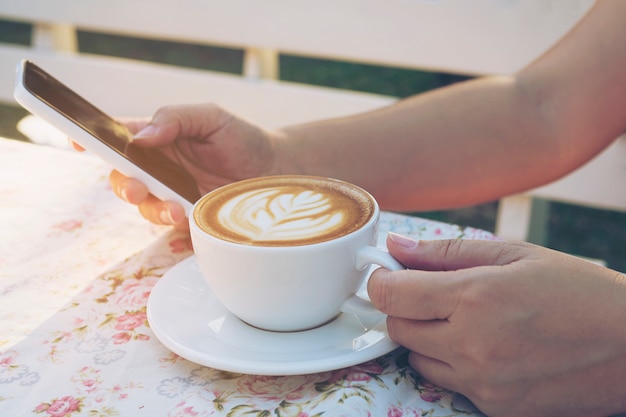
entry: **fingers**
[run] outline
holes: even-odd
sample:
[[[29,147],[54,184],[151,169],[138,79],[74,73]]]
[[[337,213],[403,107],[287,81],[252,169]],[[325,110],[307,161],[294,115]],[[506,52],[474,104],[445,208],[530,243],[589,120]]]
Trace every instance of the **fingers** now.
[[[73,139],[68,138],[68,142],[71,148],[79,152],[82,152],[86,150],[81,146],[72,140]]]
[[[387,319],[387,330],[391,339],[403,346],[422,355],[448,363],[455,357],[450,353],[450,346],[452,346],[451,333],[450,323],[444,320],[433,320],[425,321],[413,320],[389,316]]]
[[[232,117],[218,106],[213,104],[205,104],[201,105],[192,105],[168,106],[158,109],[149,123],[143,126],[136,125],[129,128],[140,128],[133,138],[134,142],[149,144],[151,146],[162,146],[170,143],[181,137],[196,139],[205,138],[210,136],[225,125]]]
[[[163,201],[159,199],[151,194],[149,194],[147,198],[138,206],[141,214],[144,218],[155,224],[162,225],[173,226],[178,229],[184,230],[188,229],[188,225],[184,209],[180,205],[170,201]]]
[[[530,247],[522,244],[499,242],[451,240],[418,242],[392,233],[388,239],[388,247],[391,254],[410,270],[392,272],[382,268],[375,271],[368,280],[368,293],[375,306],[388,315],[418,320],[440,320],[449,319],[462,304],[472,297],[481,286],[498,279],[502,272],[501,266],[514,262],[527,255]]]
[[[154,224],[174,226],[178,229],[185,230],[188,228],[186,214],[183,207],[173,202],[167,201],[163,201],[150,194],[146,186],[141,182],[132,178],[127,177],[117,171],[112,171],[110,175],[110,180],[114,193],[120,198],[132,204],[137,205],[142,216]]]
[[[451,276],[455,272],[429,272],[410,270],[392,272],[383,268],[379,268],[370,277],[368,281],[368,293],[374,305],[381,311],[388,315],[418,320],[446,320],[453,314],[457,307],[463,286],[457,285],[458,278]]]
[[[409,364],[423,377],[436,386],[456,392],[460,392],[463,387],[459,382],[459,378],[455,369],[448,364],[439,360],[412,351],[409,354]]]
[[[393,256],[410,269],[415,269],[435,271],[450,271],[480,266],[505,265],[514,262],[528,253],[528,247],[522,242],[510,242],[475,240],[465,240],[459,239],[445,240],[417,241],[395,233],[389,233],[387,240],[388,249]]]
[[[109,179],[114,193],[120,198],[134,205],[138,205],[144,202],[149,197],[149,192],[146,186],[141,182],[135,179],[127,177],[116,170],[115,170],[110,173]]]
[[[137,133],[148,125],[150,121],[149,119],[141,118],[140,119],[134,118],[116,118],[116,120],[126,126],[127,128],[133,135]]]
[[[388,317],[387,322],[387,328],[391,338],[403,346],[410,350],[409,357],[409,364],[421,375],[432,383],[440,387],[455,391],[459,391],[463,387],[459,384],[460,380],[457,370],[451,365],[456,358],[450,348],[452,341],[448,340],[447,334],[450,324],[444,321],[414,321]]]
[[[153,147],[163,146],[172,143],[180,136],[182,128],[181,121],[182,116],[176,107],[163,107],[158,110],[149,122],[143,121],[129,120],[124,123],[134,135],[132,139],[134,143],[140,144],[146,146],[155,146]]]

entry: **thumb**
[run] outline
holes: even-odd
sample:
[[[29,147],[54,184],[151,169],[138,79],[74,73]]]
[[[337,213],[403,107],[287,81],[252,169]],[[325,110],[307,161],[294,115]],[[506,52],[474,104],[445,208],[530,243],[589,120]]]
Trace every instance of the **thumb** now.
[[[511,242],[455,239],[447,240],[416,241],[405,236],[390,232],[387,238],[387,247],[392,256],[410,269],[437,271],[449,271],[470,268],[479,266],[504,265],[521,258],[528,248],[523,242]]]
[[[132,142],[143,146],[154,147],[163,146],[175,141],[179,134],[179,129],[174,121],[159,119],[155,117],[135,134],[132,139]]]
[[[478,279],[487,279],[500,276],[502,271],[499,267],[495,268],[489,267],[495,265],[504,265],[520,259],[529,251],[530,245],[522,243],[454,239],[449,240],[417,241],[391,232],[386,240],[390,254],[409,269],[393,272],[380,268],[373,273],[368,282],[368,292],[375,306],[388,315],[418,320],[448,319],[457,308],[461,296],[469,283]]]
[[[186,138],[201,141],[206,140],[232,122],[233,116],[214,104],[209,103],[205,104],[181,105],[161,107],[154,115],[151,121],[134,136],[133,140],[140,142],[146,141],[146,145],[153,146],[161,146],[169,144],[179,138]]]

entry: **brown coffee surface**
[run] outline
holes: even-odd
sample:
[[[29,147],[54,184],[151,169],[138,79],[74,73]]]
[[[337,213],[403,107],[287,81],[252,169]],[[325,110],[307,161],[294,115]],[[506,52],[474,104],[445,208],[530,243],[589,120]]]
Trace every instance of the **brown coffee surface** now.
[[[273,176],[245,180],[222,187],[208,194],[198,203],[193,215],[196,223],[202,230],[220,239],[238,243],[260,246],[297,246],[317,243],[334,239],[359,229],[371,219],[375,207],[372,197],[361,188],[345,182],[327,178],[303,176]]]

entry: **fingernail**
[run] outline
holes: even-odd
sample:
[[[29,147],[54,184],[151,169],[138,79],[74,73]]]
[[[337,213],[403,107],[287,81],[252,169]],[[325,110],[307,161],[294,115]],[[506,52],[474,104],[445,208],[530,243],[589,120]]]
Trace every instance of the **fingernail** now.
[[[389,232],[388,235],[392,242],[397,245],[403,248],[410,249],[417,247],[418,241],[403,235],[398,234],[393,232]]]
[[[123,200],[127,202],[129,202],[127,194],[127,190],[124,188],[123,187],[120,191],[120,194]]]
[[[171,212],[168,210],[164,210],[162,211],[161,211],[159,216],[161,221],[165,224],[169,225],[173,225],[177,223],[173,219]]]
[[[133,138],[133,140],[141,140],[149,138],[156,136],[159,130],[160,129],[156,126],[152,125],[148,125],[145,127],[136,134]]]
[[[169,211],[173,224],[178,224],[183,223],[186,219],[186,215],[184,211],[181,207],[171,207]]]

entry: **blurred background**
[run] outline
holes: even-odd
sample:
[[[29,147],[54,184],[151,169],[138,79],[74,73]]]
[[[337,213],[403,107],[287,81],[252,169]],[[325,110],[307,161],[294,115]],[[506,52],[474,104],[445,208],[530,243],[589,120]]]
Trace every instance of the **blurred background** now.
[[[361,64],[281,55],[279,73],[282,80],[349,89],[393,96],[401,98],[464,80],[466,77],[450,74],[418,71]],[[607,266],[626,273],[626,213],[621,213],[587,208],[559,203],[549,203],[549,209],[545,246],[573,254],[605,260]],[[84,52],[169,64],[240,74],[243,66],[243,51],[239,50],[132,38],[89,32],[79,32],[79,49]],[[494,231],[497,202],[455,210],[413,213],[422,217]],[[0,136],[28,141],[16,128],[17,122],[29,113],[19,107],[0,104]],[[28,45],[31,41],[31,27],[27,24],[0,20],[0,41]],[[614,192],[626,192],[626,183],[623,189]]]

